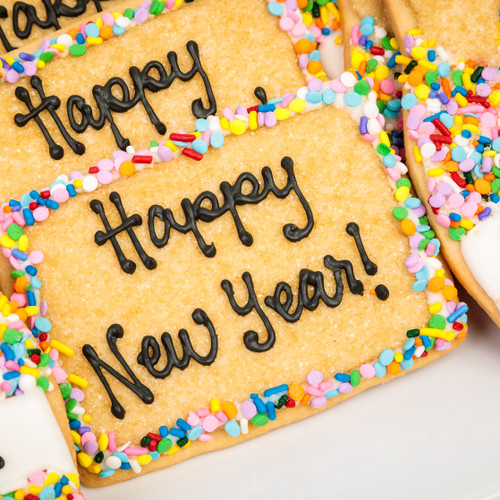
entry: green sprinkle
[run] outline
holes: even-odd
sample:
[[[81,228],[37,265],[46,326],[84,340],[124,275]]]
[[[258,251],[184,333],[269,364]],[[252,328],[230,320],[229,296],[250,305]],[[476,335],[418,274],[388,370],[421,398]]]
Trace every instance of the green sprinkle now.
[[[412,60],[405,68],[404,71],[404,73],[409,75],[411,72],[418,64],[416,60]]]
[[[494,166],[493,166],[491,170],[491,172],[495,174],[495,176],[500,178],[500,169]]]
[[[429,351],[434,348],[435,343],[436,339],[435,337],[429,337],[430,343],[431,345],[425,349],[427,350],[425,351]]]
[[[429,86],[436,81],[438,76],[436,72],[434,71],[427,71],[427,72],[425,75],[425,80],[427,84]]]
[[[471,76],[471,79],[472,83],[477,83],[481,75],[484,68],[483,66],[478,66],[475,70]]]
[[[159,145],[157,141],[153,140],[150,143],[150,147],[157,147]]]
[[[39,355],[40,357],[41,353],[41,350],[39,349],[27,349],[27,352],[30,358],[33,354]]]
[[[430,230],[428,230],[423,233],[422,233],[425,237],[429,239],[429,240],[434,238],[435,236],[435,235],[434,231]]]
[[[151,437],[147,436],[144,436],[141,440],[141,446],[144,447],[148,447],[148,446],[151,441]]]
[[[462,80],[463,75],[463,71],[459,70],[455,70],[452,75],[452,80],[455,85],[460,86],[463,84],[463,78]]]
[[[264,414],[258,413],[252,419],[253,426],[254,425],[258,427],[266,425],[268,423],[269,419],[267,415],[268,414]]]
[[[153,15],[158,7],[159,1],[157,0],[153,0],[150,6],[149,11]]]
[[[366,72],[369,73],[370,73],[375,70],[378,64],[377,60],[372,58],[367,61]]]
[[[78,420],[79,418],[77,414],[70,412],[68,412],[67,415],[68,420],[75,421],[73,420]]]
[[[181,447],[185,446],[188,442],[188,438],[187,437],[183,437],[177,441],[177,445],[180,447]]]
[[[134,18],[134,13],[133,9],[129,8],[126,8],[124,12],[124,17],[126,17],[131,20]]]
[[[168,438],[164,438],[158,443],[157,448],[158,453],[162,454],[163,453],[164,453],[170,449],[172,445],[172,441]]]
[[[44,376],[40,376],[37,380],[36,385],[41,388],[45,392],[48,390],[49,386],[49,382],[48,378]]]
[[[391,40],[389,36],[385,36],[381,41],[383,48],[387,50],[393,50],[390,40]]]
[[[158,6],[155,11],[154,14],[156,16],[160,15],[163,11],[165,7],[165,1],[162,0],[158,2]]]
[[[378,154],[384,156],[388,155],[391,151],[390,147],[382,143],[381,143],[377,146],[376,150]]]
[[[18,343],[21,339],[23,335],[22,333],[15,329],[7,329],[4,333],[3,335],[4,341],[8,344],[12,345]]]
[[[104,459],[104,453],[101,451],[99,451],[94,457],[94,461],[97,463],[102,463],[102,462]]]
[[[354,91],[359,94],[362,95],[367,96],[370,91],[370,87],[367,81],[363,80],[361,80],[356,83],[354,87]]]
[[[429,239],[425,238],[420,242],[419,246],[419,250],[425,250],[429,242]]]
[[[49,365],[50,361],[50,355],[47,353],[45,353],[40,356],[41,360],[39,364],[37,365],[40,367],[45,367]]]
[[[66,403],[65,408],[66,406],[66,412],[70,412],[75,408],[77,403],[76,399],[72,398],[70,398]]]
[[[361,375],[359,371],[360,370],[355,370],[350,374],[351,379],[350,381],[351,385],[355,387],[359,385],[361,380]]]
[[[492,192],[496,194],[500,191],[500,179],[496,178],[496,179],[492,181],[491,186]]]
[[[446,320],[443,316],[439,315],[434,315],[436,316],[431,317],[429,321],[429,327],[432,328],[440,329],[444,329],[446,325]]]
[[[82,56],[85,54],[87,49],[85,45],[78,44],[74,44],[70,46],[69,51],[70,54],[77,57]]]
[[[16,223],[12,223],[7,229],[7,233],[10,238],[16,241],[20,238],[23,234],[22,228],[17,224]]]
[[[16,279],[19,277],[21,277],[25,276],[25,272],[18,270],[12,270],[10,274],[11,278]]]
[[[392,212],[393,213],[393,217],[397,220],[401,220],[405,219],[408,215],[408,210],[404,207],[395,207]]]
[[[409,179],[404,177],[401,177],[396,183],[396,187],[399,188],[403,186],[410,188],[411,188],[411,183]]]
[[[407,331],[407,337],[410,338],[416,337],[419,336],[420,330],[418,329],[412,329]]]
[[[377,102],[376,103],[380,113],[382,113],[384,112],[386,108],[386,104],[385,102],[381,100],[377,100]]]
[[[44,52],[40,55],[39,59],[44,62],[46,63],[52,61],[54,58],[54,53],[50,51],[46,52]]]
[[[65,400],[70,397],[71,391],[71,386],[68,382],[64,382],[58,386],[61,392],[61,394],[64,400]]]
[[[455,228],[451,227],[448,230],[450,238],[455,241],[460,241],[461,239],[465,234],[465,229],[462,227]]]
[[[275,408],[280,409],[281,409],[288,400],[288,396],[283,394],[275,404]]]
[[[418,218],[420,226],[421,225],[429,225],[429,221],[427,217],[426,216],[422,216]]]

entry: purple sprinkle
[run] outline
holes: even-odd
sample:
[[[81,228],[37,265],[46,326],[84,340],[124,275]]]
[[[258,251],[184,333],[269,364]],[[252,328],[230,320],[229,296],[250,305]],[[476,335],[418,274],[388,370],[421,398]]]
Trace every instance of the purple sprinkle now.
[[[34,60],[34,56],[31,54],[22,52],[18,54],[20,58],[21,59],[25,61],[32,61]]]
[[[288,11],[296,11],[298,7],[297,4],[296,0],[286,0],[285,3],[285,5]]]
[[[481,212],[478,216],[479,220],[483,220],[487,218],[491,213],[491,209],[490,207],[486,207],[483,212]]]
[[[90,432],[91,430],[91,428],[87,426],[82,426],[77,429],[77,432],[81,435],[85,434],[86,432]]]
[[[36,74],[38,68],[37,68],[36,64],[33,63],[28,61],[24,63],[24,72],[26,76],[32,76]]]
[[[368,132],[367,127],[368,118],[366,116],[362,116],[360,120],[359,129],[361,134],[363,135],[367,133]]]
[[[315,387],[320,385],[319,384],[323,381],[323,376],[321,372],[316,370],[309,372],[307,376],[307,381],[310,385]]]
[[[255,404],[251,401],[246,401],[242,403],[240,407],[242,414],[245,418],[250,419],[254,417],[257,413],[257,410]]]
[[[493,164],[493,160],[491,157],[487,156],[486,156],[482,158],[482,169],[484,173],[488,173],[491,171]]]
[[[44,39],[41,43],[40,48],[42,51],[43,52],[44,52],[50,47],[51,43],[52,42],[48,39]]]
[[[71,393],[70,397],[74,399],[79,402],[82,402],[84,399],[84,392],[77,388],[73,388],[71,392]]]
[[[317,92],[321,92],[323,88],[323,84],[322,81],[317,78],[312,78],[307,84],[307,86],[308,90]]]
[[[487,81],[492,81],[496,79],[498,74],[498,73],[497,69],[490,67],[488,67],[483,69],[482,74],[482,78]]]
[[[438,208],[442,207],[445,203],[446,202],[445,198],[442,194],[438,193],[429,198],[429,204],[434,208]]]
[[[238,115],[245,117],[248,117],[248,113],[246,107],[242,105],[238,105],[235,111],[235,114]]]
[[[144,23],[147,19],[148,17],[148,13],[146,9],[144,8],[138,8],[134,15],[134,19],[136,23],[140,24]]]
[[[421,217],[425,215],[426,212],[425,207],[424,205],[420,205],[414,209],[414,213],[417,217]]]
[[[353,388],[353,386],[348,382],[344,382],[346,383],[341,383],[338,388],[338,391],[341,393],[348,393],[352,392]]]
[[[162,161],[169,161],[171,160],[173,155],[172,152],[169,147],[163,146],[159,146],[157,150],[157,153],[159,157]]]
[[[40,312],[41,316],[45,316],[47,312],[47,302],[44,300],[42,300],[40,304]]]
[[[96,441],[92,440],[90,440],[85,443],[84,448],[87,454],[91,455],[91,456],[97,453],[98,449],[98,445]]]
[[[420,119],[416,113],[412,112],[410,112],[407,119],[407,125],[409,129],[414,130],[418,129],[418,128],[420,124]]]
[[[419,258],[417,254],[416,253],[412,253],[405,261],[405,265],[408,267],[413,267],[419,260]]]
[[[275,126],[277,122],[277,118],[275,113],[270,111],[265,113],[265,125],[268,127],[273,127]]]
[[[442,104],[448,104],[449,100],[448,96],[443,92],[439,93],[439,99]]]
[[[433,156],[432,154],[431,161],[434,162],[439,162],[444,160],[447,154],[447,151],[443,149],[441,151],[437,151]]]
[[[457,112],[459,107],[457,102],[453,100],[452,100],[448,102],[447,107],[447,112],[451,115],[455,115]]]
[[[410,247],[413,249],[418,249],[421,242],[424,238],[424,236],[423,235],[419,233],[416,233],[410,237]]]
[[[410,52],[412,47],[415,45],[414,38],[410,35],[406,35],[404,39],[404,45],[408,52]]]
[[[299,64],[301,69],[306,69],[309,62],[308,55],[309,54],[301,54],[299,57]]]
[[[445,196],[447,196],[451,195],[453,191],[451,186],[446,182],[440,182],[437,186],[437,191],[441,194]]]
[[[258,126],[260,127],[264,126],[265,121],[265,117],[263,112],[258,112],[257,116]]]
[[[466,158],[466,159],[460,162],[459,165],[459,169],[463,172],[469,172],[473,170],[475,165],[474,159],[470,158]]]
[[[368,39],[366,35],[362,35],[359,40],[359,44],[363,46],[365,46],[368,40]]]
[[[12,69],[11,69],[7,71],[6,77],[6,81],[10,83],[16,83],[18,80],[20,76],[18,72]]]

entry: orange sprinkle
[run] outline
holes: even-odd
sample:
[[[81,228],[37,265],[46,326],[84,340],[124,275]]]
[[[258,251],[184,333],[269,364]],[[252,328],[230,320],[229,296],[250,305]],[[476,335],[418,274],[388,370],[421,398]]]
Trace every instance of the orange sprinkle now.
[[[423,344],[423,343],[420,337],[416,337],[415,340],[415,345],[418,346],[422,346]]]
[[[401,371],[401,367],[399,363],[395,361],[392,361],[387,367],[388,372],[393,375],[398,375]]]
[[[447,78],[442,78],[441,81],[441,85],[445,94],[450,98],[452,97],[451,89],[449,81]]]
[[[291,384],[289,387],[288,394],[291,399],[295,401],[300,401],[304,397],[305,391],[301,385],[297,384]]]
[[[322,71],[322,66],[320,62],[318,61],[311,61],[308,63],[307,70],[308,70],[310,74],[314,75]]]
[[[322,18],[316,18],[315,23],[318,28],[323,29],[325,25],[324,24],[322,20],[320,19]]]
[[[489,193],[491,188],[491,186],[490,182],[489,182],[483,178],[478,178],[475,182],[474,184],[475,190],[481,194],[481,195],[485,195]]]
[[[44,353],[49,347],[49,345],[47,341],[43,341],[39,344],[41,349]]]
[[[408,77],[408,82],[411,86],[416,87],[423,82],[423,75],[418,71],[412,71]]]
[[[456,287],[451,285],[445,285],[442,290],[443,295],[446,300],[450,301],[457,297],[458,292],[457,291]]]
[[[431,292],[435,292],[436,293],[442,290],[444,287],[445,282],[444,277],[440,276],[436,276],[429,280],[428,287]]]
[[[311,395],[307,394],[305,394],[305,395],[300,402],[301,405],[303,406],[307,406],[307,403],[308,405],[310,398],[311,400]]]
[[[303,9],[307,7],[308,3],[308,0],[297,0],[297,5],[299,9]]]
[[[73,38],[71,39],[75,40],[78,33],[80,32],[79,29],[75,28],[71,29],[66,33],[68,34]]]
[[[24,308],[19,308],[16,310],[16,314],[19,318],[23,322],[27,320],[28,316]]]
[[[222,403],[221,408],[221,409],[228,418],[231,419],[235,418],[237,414],[237,409],[235,405],[235,404],[230,401],[226,401]]]
[[[460,223],[456,221],[451,220],[453,221],[450,222],[450,226],[453,228],[458,228],[460,225]]]
[[[491,173],[489,173],[484,175],[484,179],[490,182],[491,182],[495,179],[495,175]]]
[[[22,276],[17,278],[13,286],[13,289],[18,293],[22,293],[26,291],[26,286],[28,285],[28,281],[26,277]]]
[[[447,171],[451,172],[455,172],[458,171],[459,168],[458,163],[452,160],[451,161],[447,161],[444,165],[444,167]]]
[[[99,34],[102,39],[106,40],[111,38],[112,36],[112,27],[108,25],[104,25],[100,30]]]
[[[472,184],[467,184],[466,187],[466,189],[470,192],[474,191],[474,185]]]
[[[416,232],[416,228],[415,224],[412,220],[408,219],[403,219],[401,222],[401,228],[404,234],[408,236],[412,235]]]
[[[128,176],[132,175],[135,171],[135,166],[133,162],[129,161],[124,161],[120,166],[120,171],[123,175]]]
[[[306,38],[302,38],[302,39],[298,41],[295,45],[295,49],[298,54],[310,53],[311,52],[316,49],[317,43],[315,42],[311,42]]]
[[[8,206],[4,206],[3,209],[4,213],[11,213],[12,211],[12,207]]]

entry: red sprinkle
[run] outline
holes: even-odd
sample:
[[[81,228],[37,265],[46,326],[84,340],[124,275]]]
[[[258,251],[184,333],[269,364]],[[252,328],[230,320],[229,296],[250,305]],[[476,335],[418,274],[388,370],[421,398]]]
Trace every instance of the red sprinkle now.
[[[40,194],[43,200],[44,199],[48,199],[50,196],[50,192],[49,190],[45,190],[40,193]]]
[[[150,432],[146,435],[149,437],[153,440],[158,442],[162,440],[163,439],[160,435]]]
[[[462,331],[463,329],[463,325],[457,321],[453,323],[453,329],[457,331]]]
[[[154,440],[151,440],[148,446],[149,451],[153,452],[156,451],[158,443]]]
[[[292,408],[296,406],[296,404],[294,400],[293,399],[289,399],[285,404],[285,407],[290,408]]]
[[[44,332],[42,332],[41,334],[40,332],[38,339],[42,342],[46,341],[48,337],[48,334]]]
[[[437,134],[431,134],[430,137],[431,141],[435,142],[450,144],[454,141],[452,139],[450,136],[446,136]]]
[[[421,356],[421,358],[427,357],[428,355],[428,351],[424,351]]]
[[[381,47],[379,47],[373,46],[370,50],[371,54],[376,55],[383,55],[385,54],[385,50]]]
[[[93,174],[98,173],[99,170],[97,166],[94,166],[89,168],[89,174]]]
[[[136,164],[148,164],[152,163],[152,156],[150,155],[134,155],[131,161]]]
[[[30,210],[35,210],[39,206],[37,202],[31,202],[29,205]]]
[[[198,161],[200,161],[203,157],[203,155],[193,150],[188,148],[184,148],[182,151],[182,154]]]
[[[258,106],[260,105],[257,105],[253,106],[249,108],[247,108],[247,112],[249,113],[253,111],[258,111]]]
[[[451,177],[456,184],[460,187],[463,188],[465,188],[467,184],[467,182],[458,175],[457,172],[452,172],[451,175]]]
[[[447,127],[437,118],[436,118],[432,120],[432,122],[439,131],[444,135],[449,136],[451,137],[451,133]]]
[[[187,142],[192,142],[196,139],[196,135],[191,134],[190,134],[170,133],[170,140],[174,141]]]

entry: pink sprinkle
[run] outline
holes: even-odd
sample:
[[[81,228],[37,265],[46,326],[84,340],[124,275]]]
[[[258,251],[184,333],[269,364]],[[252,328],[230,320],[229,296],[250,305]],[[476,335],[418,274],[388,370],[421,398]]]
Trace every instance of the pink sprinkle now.
[[[43,261],[44,257],[43,253],[41,251],[35,250],[29,254],[29,260],[31,264],[35,265],[39,264]]]
[[[35,220],[36,221],[40,222],[48,218],[49,214],[49,210],[47,207],[43,206],[38,206],[33,212],[33,216]]]
[[[226,414],[221,410],[214,414],[221,423],[226,423],[228,420],[228,418]]]
[[[384,79],[380,84],[380,85],[382,92],[389,95],[393,93],[395,89],[395,86],[392,80],[388,79]]]
[[[429,243],[426,248],[425,251],[426,255],[429,257],[433,256],[435,251],[435,246],[433,243]]]
[[[363,378],[368,378],[366,379],[373,378],[375,375],[375,370],[373,366],[369,364],[362,364],[359,370]]]
[[[111,26],[112,26],[115,24],[115,20],[112,14],[105,12],[102,16],[101,18],[104,25]]]
[[[200,424],[200,419],[198,416],[195,412],[191,411],[189,414],[187,421],[190,426],[194,427]]]
[[[279,107],[288,108],[289,104],[293,101],[295,97],[294,94],[290,93],[288,93],[284,95],[282,100]]]
[[[108,447],[109,451],[114,452],[117,450],[116,439],[116,435],[114,431],[112,431],[108,433]]]
[[[12,267],[16,270],[21,270],[22,268],[20,262],[15,258],[11,256],[9,260],[11,267]]]
[[[400,173],[397,170],[393,168],[386,168],[386,172],[393,180],[397,182],[401,177]]]
[[[408,267],[412,267],[413,266],[419,262],[419,258],[417,254],[416,253],[412,253],[405,261],[405,265]]]
[[[312,386],[308,386],[306,390],[306,392],[312,396],[316,397],[320,397],[324,395],[324,391],[322,391],[318,388]]]
[[[210,414],[210,410],[205,408],[204,409],[200,409],[196,412],[199,417],[202,418]]]
[[[465,217],[471,217],[476,213],[478,205],[472,201],[468,201],[460,208],[461,214]]]
[[[410,112],[408,116],[407,123],[408,128],[412,130],[417,130],[420,124],[420,119],[416,113],[412,112]]]
[[[213,415],[208,415],[208,416],[204,418],[202,425],[204,430],[207,432],[212,432],[216,430],[219,424],[219,420]]]
[[[148,453],[148,449],[143,447],[135,446],[129,446],[124,450],[123,450],[127,455],[132,456],[139,456]]]
[[[108,159],[102,159],[97,162],[97,166],[99,170],[110,171],[113,169],[114,165],[113,161]]]
[[[314,408],[321,408],[325,406],[327,402],[327,401],[326,397],[322,396],[323,397],[316,397],[311,399],[310,405]]]
[[[52,195],[51,193],[51,198],[55,201],[59,203],[63,203],[67,201],[69,199],[69,195],[68,191],[64,188],[60,188],[53,191]]]
[[[294,24],[293,20],[289,17],[285,16],[280,19],[279,24],[280,29],[287,32],[293,29],[294,25]]]
[[[2,254],[6,259],[10,258],[12,253],[10,249],[4,247],[3,249],[2,247]]]
[[[353,386],[348,382],[344,382],[346,383],[341,383],[338,388],[339,392],[342,393],[348,393],[352,392],[353,388]]]
[[[228,107],[227,107],[223,109],[223,116],[229,120],[230,121],[234,120],[235,116],[232,110]]]
[[[43,485],[46,477],[46,473],[42,470],[40,470],[33,473],[28,477],[28,481],[34,485]]]
[[[18,371],[20,370],[20,366],[16,362],[12,360],[9,360],[5,362],[5,366],[8,370],[13,371]]]
[[[332,380],[326,380],[319,385],[319,389],[324,392],[325,392],[333,388],[334,384],[334,381]]]
[[[415,266],[408,267],[408,272],[414,274],[421,270],[424,266],[423,262],[419,261],[419,262],[414,265]]]
[[[451,223],[451,221],[449,217],[447,215],[443,214],[438,214],[436,217],[437,222],[443,227],[447,227],[446,228],[450,227]]]
[[[344,93],[345,93],[347,89],[338,78],[331,81],[330,85],[331,89],[335,91],[335,92]]]
[[[2,391],[7,393],[11,391],[12,387],[10,383],[8,382],[3,382],[1,383],[0,384],[0,388]]]
[[[458,193],[454,193],[448,198],[447,202],[449,207],[452,208],[460,208],[464,203],[464,199],[462,195]]]
[[[60,384],[66,381],[67,379],[67,375],[65,371],[61,368],[56,366],[52,368],[52,372],[54,376],[57,383]]]
[[[203,433],[199,436],[198,440],[204,442],[209,441],[213,439],[213,437],[212,435]]]
[[[98,181],[101,185],[105,185],[110,184],[113,180],[113,176],[112,172],[104,170],[103,171],[99,171],[96,176],[96,177]]]
[[[90,441],[96,441],[96,437],[93,432],[85,432],[81,437],[81,443],[84,447],[86,443]]]
[[[296,24],[292,30],[292,35],[295,37],[300,37],[305,33],[307,28],[305,24],[301,22],[300,22]]]
[[[16,293],[18,292],[11,294],[11,301],[15,301],[18,305],[20,307],[24,307],[27,303],[27,301],[26,294],[22,293]]]
[[[351,34],[351,41],[352,45],[356,45],[359,43],[360,37],[360,27],[356,25],[352,27]]]

